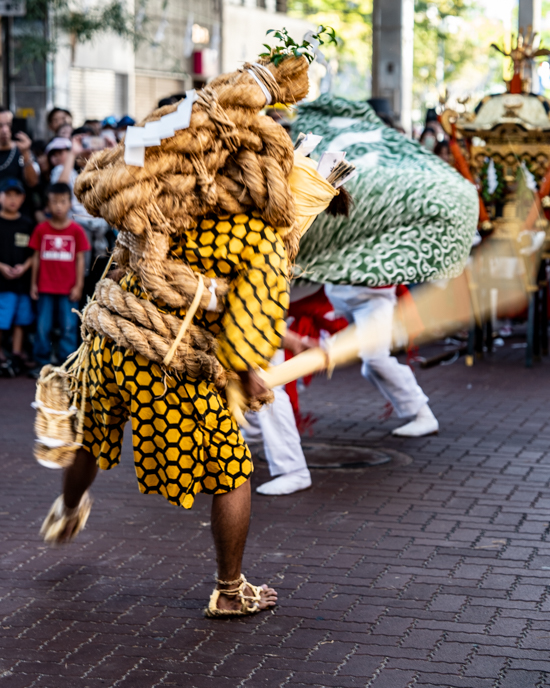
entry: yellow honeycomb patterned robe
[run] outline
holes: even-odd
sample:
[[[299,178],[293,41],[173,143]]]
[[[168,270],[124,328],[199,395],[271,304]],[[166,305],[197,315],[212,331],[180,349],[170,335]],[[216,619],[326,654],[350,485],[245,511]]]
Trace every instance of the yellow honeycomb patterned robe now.
[[[131,416],[135,468],[140,491],[144,493],[159,493],[175,504],[190,508],[197,493],[201,491],[211,494],[225,493],[244,483],[252,474],[251,456],[234,419],[213,383],[205,380],[167,376],[157,364],[98,335],[94,340],[90,358],[89,386],[83,446],[97,458],[100,468],[108,470],[119,463],[124,425]],[[196,271],[213,278],[223,277],[230,280],[231,286],[223,313],[197,311],[195,322],[215,334],[219,345],[218,357],[224,367],[237,371],[247,370],[248,365],[265,368],[279,346],[285,329],[284,319],[288,305],[288,262],[283,243],[278,233],[256,216],[240,214],[235,216],[205,217],[195,230],[190,230],[172,246],[173,257],[185,261]],[[135,275],[128,275],[121,282],[122,287],[142,298],[147,298]],[[184,312],[171,309],[157,302],[161,310],[183,316]]]

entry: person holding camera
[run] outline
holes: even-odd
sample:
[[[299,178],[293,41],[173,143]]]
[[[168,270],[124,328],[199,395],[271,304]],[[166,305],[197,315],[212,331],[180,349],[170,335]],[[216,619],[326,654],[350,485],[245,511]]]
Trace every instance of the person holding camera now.
[[[32,142],[29,136],[20,130],[15,136],[15,141],[12,137],[12,129],[13,115],[10,110],[0,105],[0,182],[6,179],[17,179],[24,184],[26,188],[30,189],[37,186],[39,182],[39,172],[32,157],[31,148]],[[24,207],[21,211],[25,214],[32,214],[30,207]]]
[[[25,183],[27,187],[35,187],[39,181],[39,175],[35,168],[31,152],[32,141],[28,135],[21,131],[15,135],[15,140],[12,139],[12,128],[13,116],[12,112],[3,106],[0,106],[0,181],[7,178],[15,178]]]
[[[52,170],[50,180],[52,184],[65,183],[71,188],[71,218],[84,228],[88,239],[92,247],[92,251],[86,255],[86,273],[88,274],[92,265],[98,256],[106,257],[109,246],[107,235],[110,226],[104,219],[92,217],[74,195],[74,186],[79,173],[93,152],[112,145],[109,140],[94,136],[93,131],[87,127],[82,127],[73,131],[72,139],[54,139],[47,147],[51,149],[48,154],[52,163],[56,163]],[[55,150],[56,156],[51,157]],[[86,294],[89,289],[87,284]]]

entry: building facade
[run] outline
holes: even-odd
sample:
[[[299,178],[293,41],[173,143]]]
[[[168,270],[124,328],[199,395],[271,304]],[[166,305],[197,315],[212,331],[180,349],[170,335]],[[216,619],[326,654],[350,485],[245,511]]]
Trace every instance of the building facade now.
[[[87,118],[103,118],[110,115],[117,117],[128,114],[139,120],[146,116],[157,104],[160,99],[175,94],[179,94],[194,86],[199,86],[219,71],[219,48],[221,28],[221,0],[149,0],[141,7],[135,7],[137,29],[146,36],[135,45],[129,40],[113,34],[103,34],[93,41],[72,47],[69,43],[57,52],[53,67],[53,80],[50,98],[50,104],[68,108],[73,114],[75,123],[79,124]],[[213,61],[207,72],[205,62],[206,55]]]
[[[155,108],[161,98],[183,93],[190,88],[199,88],[222,71],[232,71],[247,61],[254,60],[263,49],[267,30],[285,27],[298,39],[312,26],[304,20],[291,18],[286,14],[286,2],[282,0],[127,0],[130,12],[134,14],[137,32],[145,37],[137,43],[108,31],[96,35],[90,42],[79,42],[67,35],[58,36],[55,56],[47,64],[37,64],[31,69],[13,63],[10,96],[10,105],[17,115],[28,118],[29,129],[35,137],[46,137],[45,113],[55,105],[72,111],[74,126],[79,126],[87,119],[102,119],[113,114],[118,119],[127,113],[139,121]],[[47,34],[53,25],[51,19],[35,29]],[[25,26],[23,18],[16,20],[13,40],[17,43],[17,25]]]
[[[224,0],[223,15],[222,71],[227,72],[235,70],[245,62],[256,60],[260,52],[265,52],[264,43],[271,44],[273,39],[266,36],[266,32],[271,29],[287,28],[291,36],[296,40],[301,39],[304,34],[314,26],[304,19],[291,17],[286,14],[286,3],[279,0]]]

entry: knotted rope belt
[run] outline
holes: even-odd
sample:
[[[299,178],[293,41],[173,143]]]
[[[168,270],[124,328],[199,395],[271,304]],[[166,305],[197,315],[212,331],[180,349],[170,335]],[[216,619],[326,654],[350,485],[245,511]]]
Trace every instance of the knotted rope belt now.
[[[183,372],[194,378],[201,377],[214,382],[218,389],[223,389],[227,381],[226,373],[216,357],[216,338],[204,329],[191,323],[204,291],[202,280],[199,280],[196,294],[184,320],[173,315],[161,312],[152,302],[137,297],[133,294],[122,289],[119,284],[109,279],[103,279],[96,285],[95,298],[84,310],[82,323],[85,330],[95,332],[111,339],[121,347],[132,349],[149,360],[179,372]]]

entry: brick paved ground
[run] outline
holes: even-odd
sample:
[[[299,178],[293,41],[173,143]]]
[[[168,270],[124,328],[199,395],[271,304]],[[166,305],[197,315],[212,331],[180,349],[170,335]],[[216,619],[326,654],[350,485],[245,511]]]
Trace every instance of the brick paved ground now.
[[[398,421],[378,421],[383,402],[368,386],[358,386],[358,368],[336,373],[332,382],[317,380],[303,397],[303,407],[316,414],[315,439],[393,448],[413,456],[413,463],[392,469],[315,471],[313,490],[282,498],[256,498],[245,570],[253,582],[269,581],[280,590],[278,610],[239,621],[210,621],[201,617],[215,567],[209,533],[209,499],[203,496],[191,512],[176,509],[161,498],[139,495],[130,462],[99,478],[94,488],[95,503],[88,527],[73,546],[47,549],[38,538],[39,525],[59,489],[59,473],[36,466],[31,457],[32,383],[26,380],[1,381],[0,481],[0,688],[83,688],[177,686],[196,688],[274,687],[310,688],[314,686],[388,688],[423,686],[478,688],[539,688],[550,685],[550,544],[550,465],[548,411],[550,367],[547,362],[527,372],[522,366],[523,351],[507,348],[472,370],[460,363],[418,373],[443,426],[439,437],[399,441],[388,434]],[[258,465],[254,484],[268,477],[265,465]]]

